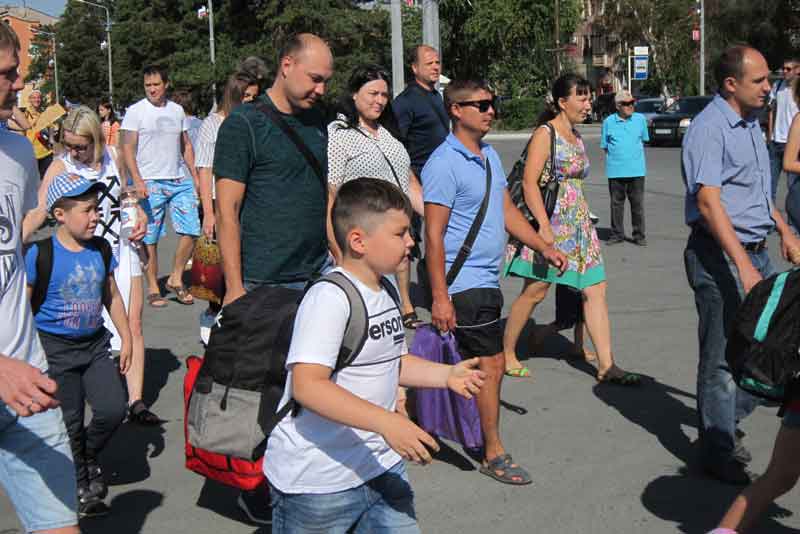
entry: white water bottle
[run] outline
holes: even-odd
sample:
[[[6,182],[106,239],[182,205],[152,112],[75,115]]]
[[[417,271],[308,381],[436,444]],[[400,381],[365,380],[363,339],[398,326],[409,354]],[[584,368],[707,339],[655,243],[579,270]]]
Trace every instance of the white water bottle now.
[[[128,239],[135,227],[138,221],[138,201],[133,191],[126,189],[120,194],[120,207],[121,233],[122,237]]]

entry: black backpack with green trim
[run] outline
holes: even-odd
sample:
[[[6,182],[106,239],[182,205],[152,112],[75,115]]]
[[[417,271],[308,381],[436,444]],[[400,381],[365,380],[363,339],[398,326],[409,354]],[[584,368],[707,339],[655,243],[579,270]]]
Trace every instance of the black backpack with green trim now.
[[[754,286],[739,307],[727,341],[726,358],[735,381],[740,388],[754,395],[773,401],[784,403],[794,398],[800,371],[800,267],[767,278]]]

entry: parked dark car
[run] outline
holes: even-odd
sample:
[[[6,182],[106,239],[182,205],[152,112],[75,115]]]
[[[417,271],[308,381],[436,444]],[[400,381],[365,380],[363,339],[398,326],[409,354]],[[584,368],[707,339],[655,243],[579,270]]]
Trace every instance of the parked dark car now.
[[[616,112],[615,97],[616,93],[605,93],[596,97],[592,105],[592,117],[595,122],[601,122],[608,116]]]
[[[705,107],[714,98],[711,96],[681,97],[662,113],[654,117],[648,121],[648,126],[651,146],[662,144],[680,144],[691,122]]]

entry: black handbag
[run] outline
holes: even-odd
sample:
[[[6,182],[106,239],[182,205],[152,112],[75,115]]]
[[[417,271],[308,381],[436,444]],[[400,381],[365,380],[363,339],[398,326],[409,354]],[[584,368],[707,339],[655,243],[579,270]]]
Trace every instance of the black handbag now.
[[[550,134],[550,157],[543,169],[539,181],[539,185],[546,213],[549,218],[553,214],[559,190],[558,178],[555,172],[555,128],[548,123],[544,123]],[[524,170],[527,161],[528,149],[532,140],[532,136],[520,157],[514,165],[507,178],[507,186],[512,201],[534,228],[538,231],[539,224],[525,201],[523,184]],[[518,248],[522,243],[512,237],[509,242]]]

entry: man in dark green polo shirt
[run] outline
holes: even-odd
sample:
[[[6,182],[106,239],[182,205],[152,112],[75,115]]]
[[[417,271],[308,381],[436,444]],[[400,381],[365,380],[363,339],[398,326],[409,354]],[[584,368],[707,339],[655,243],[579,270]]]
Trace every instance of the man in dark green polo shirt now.
[[[260,285],[279,285],[301,289],[313,275],[322,271],[328,258],[326,231],[326,211],[327,187],[288,136],[258,106],[272,106],[299,136],[326,173],[327,147],[324,116],[314,105],[325,92],[326,84],[333,72],[333,60],[329,47],[318,37],[311,34],[299,34],[290,38],[280,53],[275,82],[268,91],[253,102],[237,107],[221,125],[215,149],[214,170],[216,181],[218,237],[222,254],[226,286],[224,306],[239,298],[250,288]]]

